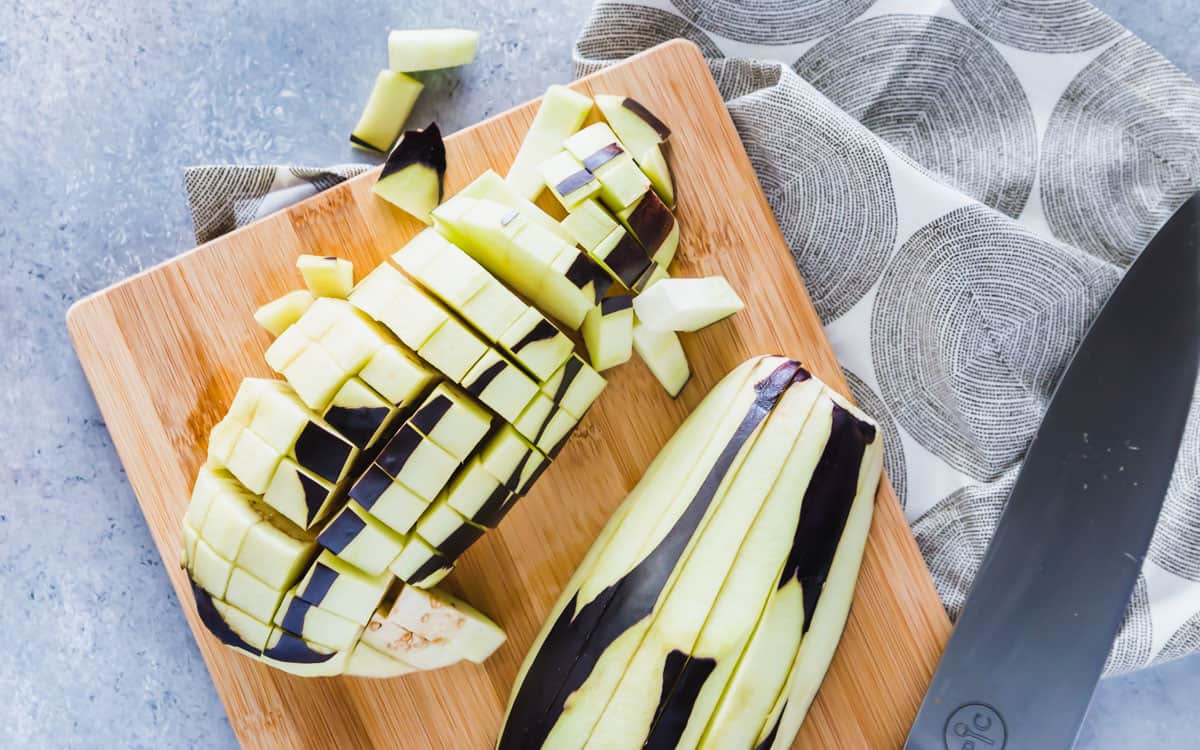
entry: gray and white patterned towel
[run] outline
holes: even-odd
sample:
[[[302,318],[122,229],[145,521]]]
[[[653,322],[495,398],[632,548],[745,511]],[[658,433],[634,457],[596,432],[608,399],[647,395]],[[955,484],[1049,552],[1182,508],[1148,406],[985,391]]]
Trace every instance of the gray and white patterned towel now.
[[[954,617],[962,603],[1050,394],[1075,345],[1126,267],[1176,207],[1200,186],[1200,88],[1129,32],[1083,0],[639,0],[635,3],[599,1],[576,46],[576,70],[581,75],[673,37],[689,38],[703,50],[857,397],[884,424],[887,467],[947,609]],[[1128,671],[1200,650],[1200,403],[1198,398],[1160,525],[1106,672]],[[213,170],[189,173],[189,193],[207,196],[196,227],[224,229],[264,211],[260,189],[245,190],[246,174]]]

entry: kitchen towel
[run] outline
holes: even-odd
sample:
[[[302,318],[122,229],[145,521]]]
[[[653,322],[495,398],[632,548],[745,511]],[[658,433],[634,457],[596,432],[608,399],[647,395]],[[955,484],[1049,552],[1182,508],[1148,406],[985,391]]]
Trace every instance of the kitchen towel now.
[[[1088,324],[1131,261],[1176,207],[1200,186],[1200,88],[1145,44],[1085,1],[1069,0],[641,0],[597,3],[575,48],[576,72],[581,75],[674,37],[690,38],[704,52],[857,398],[884,426],[886,465],[948,612],[957,616],[1052,389]],[[1184,446],[1160,524],[1106,669],[1111,675],[1200,650],[1200,401],[1194,402]],[[299,196],[348,175],[347,169],[215,168],[188,170],[187,185],[201,242],[280,206],[273,185]]]

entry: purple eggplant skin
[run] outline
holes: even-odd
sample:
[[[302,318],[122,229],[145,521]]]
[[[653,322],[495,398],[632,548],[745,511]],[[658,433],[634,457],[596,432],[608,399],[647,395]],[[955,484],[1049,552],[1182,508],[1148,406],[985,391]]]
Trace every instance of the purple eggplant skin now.
[[[830,435],[803,497],[791,548],[778,584],[779,589],[796,578],[801,583],[804,608],[804,620],[800,635],[808,630],[858,489],[859,472],[866,447],[876,440],[876,427],[857,418],[842,406],[833,404]],[[713,667],[702,664],[692,667],[693,659],[681,668],[670,691],[664,688],[645,747],[649,749],[674,747],[686,727],[700,688],[693,683],[706,677]],[[772,731],[759,747],[769,748],[775,739],[781,712]],[[700,668],[703,677],[695,673]]]
[[[653,257],[673,229],[676,221],[672,213],[653,190],[647,192],[627,219],[629,228],[645,249],[647,255]]]
[[[443,198],[444,176],[447,165],[445,147],[440,131],[436,123],[430,123],[424,130],[405,131],[396,145],[388,156],[377,181],[382,181],[402,170],[415,165],[431,170],[436,176],[438,187],[438,203]]]
[[[427,403],[422,405],[409,419],[409,424],[425,435],[430,434],[452,406],[451,400],[444,395],[439,394]]]
[[[205,626],[219,641],[228,646],[254,656],[262,654],[261,650],[248,643],[228,625],[217,609],[210,594],[199,587],[194,581],[190,581],[198,615]]]
[[[645,249],[632,234],[626,232],[613,250],[608,255],[605,262],[627,287],[633,287],[651,265],[652,261]]]
[[[318,544],[336,555],[340,555],[358,536],[366,527],[366,522],[356,513],[348,507],[344,507],[331,523],[320,534],[317,539]]]
[[[574,597],[553,624],[516,693],[502,734],[497,743],[498,750],[523,750],[542,746],[565,706],[566,699],[587,680],[602,654],[617,638],[652,612],[661,592],[708,509],[740,450],[755,432],[802,369],[799,363],[788,359],[755,386],[757,396],[688,505],[659,544],[625,576],[612,584],[580,609]]]
[[[601,316],[608,316],[632,307],[633,301],[633,295],[626,294],[609,297],[601,301]]]
[[[833,407],[830,437],[817,464],[804,496],[791,550],[778,585],[780,589],[795,577],[802,585],[804,611],[803,633],[808,630],[856,495],[860,468],[866,447],[876,440],[877,432],[874,426],[858,418],[836,403]]]
[[[589,283],[593,283],[593,304],[599,304],[613,283],[611,277],[589,256],[580,252],[565,273],[566,278],[575,286],[580,289],[584,289]]]
[[[646,107],[639,102],[631,98],[627,97],[622,102],[622,107],[632,112],[644,121],[654,130],[663,141],[669,139],[671,132],[668,126],[664,123]]]
[[[676,747],[686,728],[693,709],[705,682],[717,665],[716,660],[710,657],[694,657],[677,649],[668,654],[664,663],[662,689],[653,724],[643,746],[647,750],[670,750]]]
[[[308,422],[297,439],[294,448],[297,463],[315,474],[331,482],[338,482],[355,447],[339,435],[330,432],[316,423]]]
[[[288,633],[283,632],[278,643],[274,646],[263,651],[263,656],[279,662],[298,664],[313,664],[325,662],[333,658],[337,652],[323,653],[311,649],[305,641]]]
[[[398,476],[419,445],[424,439],[420,433],[406,423],[391,439],[375,459],[375,465],[392,477]]]
[[[510,348],[515,353],[521,352],[525,347],[537,342],[551,339],[560,332],[552,323],[544,319],[535,324],[535,326]]]
[[[349,440],[359,449],[365,448],[367,444],[390,413],[390,409],[379,407],[350,407],[330,406],[325,415],[325,419],[332,427]]]

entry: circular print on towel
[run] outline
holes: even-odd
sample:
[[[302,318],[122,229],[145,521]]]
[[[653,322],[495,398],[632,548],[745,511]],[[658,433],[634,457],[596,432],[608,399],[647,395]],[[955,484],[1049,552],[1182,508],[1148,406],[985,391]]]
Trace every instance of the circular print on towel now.
[[[1056,237],[1109,261],[1123,265],[1129,263],[1177,207],[1200,186],[1200,88],[1139,39],[1128,38],[1105,50],[1072,81],[1053,111],[1043,142],[1041,193],[1047,219]]]
[[[966,194],[1011,216],[1020,214],[1030,194],[1036,167],[1037,142],[1032,111],[1019,81],[997,49],[983,35],[964,24],[942,18],[919,15],[887,15],[852,24],[816,43],[794,66],[797,72],[844,110],[927,169],[937,173]]]
[[[1150,651],[1152,643],[1152,623],[1145,577],[1139,573],[1131,599],[1125,611],[1120,629],[1104,665],[1103,671],[1104,675],[1113,675],[1133,671],[1146,665],[1150,658]]]
[[[727,38],[746,43],[770,45],[793,44],[819,38],[847,24],[870,7],[875,0],[807,0],[801,3],[794,0],[762,0],[754,3],[739,0],[671,0],[676,8],[687,18],[701,28]]]
[[[1154,658],[1154,664],[1160,664],[1190,655],[1200,650],[1200,612],[1193,615],[1181,626],[1175,632]]]
[[[1021,458],[1039,422],[1048,396],[1064,366],[1115,279],[1117,271],[1094,259],[1042,239],[1020,225],[974,203],[951,212],[922,227],[900,248],[883,275],[872,311],[871,346],[880,392],[893,417],[920,444],[959,470],[981,481],[991,481]]]
[[[955,7],[973,26],[992,39],[1023,50],[1047,53],[1078,52],[1096,47],[1115,38],[1124,31],[1119,24],[1085,0],[953,0]]]
[[[913,532],[941,600],[951,620],[957,620],[984,554],[994,532],[1012,484],[1010,477],[992,484],[963,487],[939,501],[912,524]]]
[[[740,131],[757,134],[747,142],[749,156],[821,319],[827,324],[845,313],[869,291],[881,274],[893,250],[897,229],[897,217],[891,177],[882,149],[873,136],[847,122],[844,115],[798,84],[792,96],[758,97],[755,106],[733,113]]]
[[[906,506],[907,470],[904,451],[898,428],[880,397],[860,378],[850,370],[843,368],[843,372],[858,406],[878,423],[882,434],[884,453],[884,470],[902,508]]]
[[[1200,581],[1200,388],[1193,395],[1190,411],[1179,454],[1157,527],[1149,548],[1149,557],[1154,563],[1175,575],[1193,581]]]
[[[679,16],[655,8],[621,3],[599,3],[594,8],[576,46],[575,55],[585,61],[583,67],[594,69],[587,61],[615,60],[632,55],[671,39],[684,38],[696,43],[705,57],[722,57],[721,51],[707,35]]]

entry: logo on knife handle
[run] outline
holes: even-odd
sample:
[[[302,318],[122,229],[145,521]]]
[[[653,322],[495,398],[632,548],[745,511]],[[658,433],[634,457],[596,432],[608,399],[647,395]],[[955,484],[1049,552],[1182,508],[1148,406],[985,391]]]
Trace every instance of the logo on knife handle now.
[[[945,750],[1003,750],[1006,742],[1006,729],[1000,714],[990,707],[982,704],[965,704],[952,713],[945,728]]]

